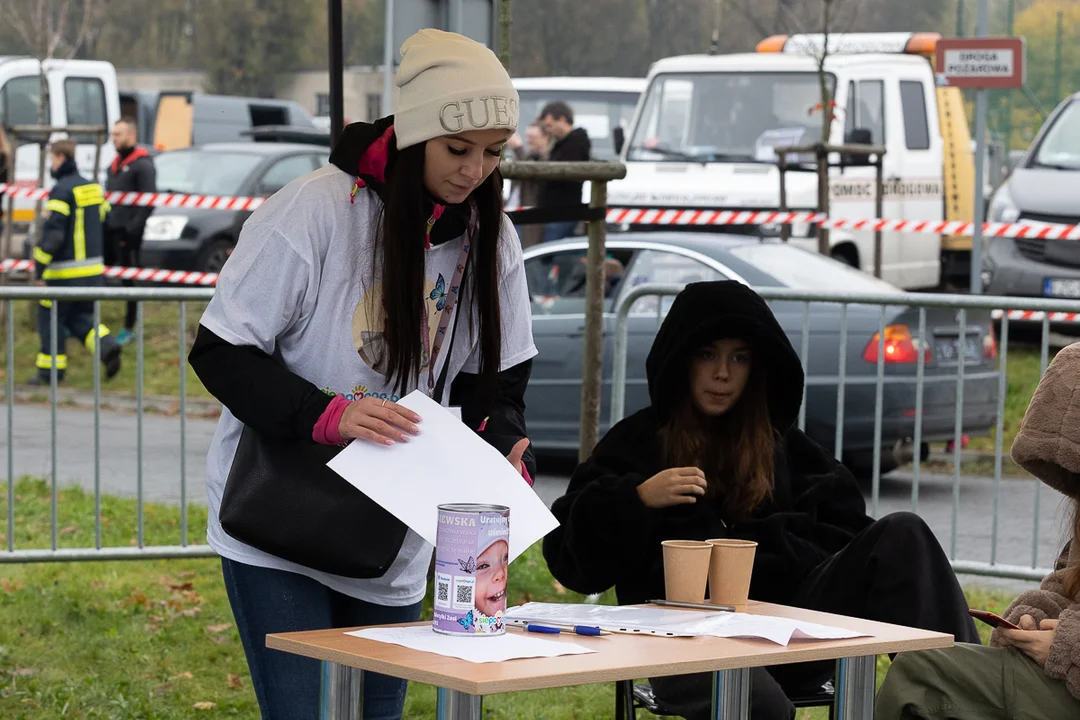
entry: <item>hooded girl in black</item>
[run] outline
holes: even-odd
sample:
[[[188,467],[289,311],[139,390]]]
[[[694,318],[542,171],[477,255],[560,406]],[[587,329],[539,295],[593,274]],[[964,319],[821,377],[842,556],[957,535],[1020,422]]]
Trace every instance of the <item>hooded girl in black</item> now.
[[[600,593],[614,586],[619,604],[634,604],[665,596],[661,541],[672,539],[740,538],[757,542],[750,598],[950,633],[967,642],[979,642],[963,596],[946,557],[928,527],[914,515],[899,512],[876,522],[868,516],[857,482],[843,466],[794,426],[803,397],[804,376],[800,360],[766,303],[753,291],[738,282],[693,283],[677,296],[654,341],[646,366],[652,405],[616,424],[572,476],[567,492],[551,508],[562,525],[545,538],[542,551],[556,580],[580,593]],[[754,720],[795,718],[786,695],[818,688],[832,670],[828,664],[755,670],[752,699]],[[654,679],[655,692],[690,718],[709,716],[710,676]]]

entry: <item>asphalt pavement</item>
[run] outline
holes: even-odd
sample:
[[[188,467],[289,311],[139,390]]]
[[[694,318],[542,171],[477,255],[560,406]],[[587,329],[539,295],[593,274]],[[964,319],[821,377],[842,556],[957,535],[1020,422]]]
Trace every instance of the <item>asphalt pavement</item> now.
[[[142,454],[138,453],[139,419],[134,412],[101,411],[100,416],[99,473],[101,492],[136,497],[140,475],[146,502],[179,503],[181,496],[181,476],[187,477],[186,496],[190,502],[205,503],[205,457],[216,427],[216,420],[189,418],[186,422],[185,442],[181,453],[181,418],[162,414],[145,414],[142,419]],[[1032,564],[1032,538],[1035,532],[1035,491],[1038,483],[1028,480],[1002,480],[998,493],[992,478],[962,476],[956,503],[952,476],[923,475],[920,482],[918,511],[935,532],[946,552],[958,559],[991,562],[1025,566]],[[92,410],[62,407],[56,412],[56,468],[59,485],[78,485],[92,491],[95,483],[94,418]],[[12,457],[15,478],[28,475],[49,479],[52,472],[51,414],[48,406],[19,404],[14,407]],[[1039,494],[1037,566],[1050,567],[1068,531],[1060,495],[1043,485]],[[898,472],[882,478],[877,516],[912,509],[911,475]],[[534,487],[548,505],[564,492],[572,466],[564,462],[545,463]],[[7,477],[9,448],[6,406],[0,404],[0,478]],[[1018,590],[1032,586],[1021,581],[966,577],[962,580]],[[993,512],[996,496],[999,509],[995,553]]]

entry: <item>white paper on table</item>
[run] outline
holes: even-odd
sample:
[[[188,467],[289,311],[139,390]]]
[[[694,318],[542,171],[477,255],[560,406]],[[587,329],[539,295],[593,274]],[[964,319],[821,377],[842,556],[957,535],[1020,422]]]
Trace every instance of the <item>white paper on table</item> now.
[[[447,410],[417,390],[399,400],[398,404],[416,412],[422,419],[419,436],[412,436],[409,442],[386,446],[360,441],[353,442],[329,462],[328,466],[432,545],[436,543],[439,504],[471,503],[503,505],[510,508],[510,560],[514,559],[557,526],[558,522],[544,503],[506,458]]]
[[[557,642],[517,633],[507,633],[501,636],[483,637],[472,635],[455,636],[436,633],[429,627],[414,627],[397,628],[376,628],[347,632],[348,635],[397,645],[420,651],[457,658],[476,663],[499,662],[516,659],[584,654],[592,653],[596,651],[574,643]]]
[[[848,639],[867,636],[866,634],[810,622],[773,616],[718,611],[714,612],[659,607],[610,606],[534,602],[508,609],[506,616],[508,622],[524,621],[593,626],[616,632],[637,632],[670,637],[705,636],[732,638],[755,638],[768,640],[786,647],[792,638],[815,640]]]

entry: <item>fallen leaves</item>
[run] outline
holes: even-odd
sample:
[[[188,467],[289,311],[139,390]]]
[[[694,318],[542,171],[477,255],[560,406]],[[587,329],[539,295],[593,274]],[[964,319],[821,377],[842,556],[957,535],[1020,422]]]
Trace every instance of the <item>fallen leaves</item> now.
[[[178,680],[191,680],[195,678],[191,672],[186,671],[171,677],[169,681]]]
[[[216,702],[204,701],[194,703],[192,707],[197,710],[211,710],[217,707]]]
[[[37,670],[30,668],[17,668],[9,671],[12,676],[19,677],[30,677],[36,674]]]
[[[226,679],[227,681],[227,686],[232,690],[239,690],[242,686],[242,682],[240,676],[235,674],[228,674]]]
[[[217,634],[222,633],[232,628],[232,623],[221,623],[223,624],[210,625],[205,628],[206,631],[212,634]]]
[[[565,587],[560,583],[556,580],[552,580],[552,585],[557,595],[566,595],[567,591]]]
[[[0,590],[9,594],[17,591],[23,588],[22,583],[5,578],[0,578]]]
[[[59,536],[63,536],[73,534],[78,531],[78,525],[71,525],[63,528],[58,531]]]

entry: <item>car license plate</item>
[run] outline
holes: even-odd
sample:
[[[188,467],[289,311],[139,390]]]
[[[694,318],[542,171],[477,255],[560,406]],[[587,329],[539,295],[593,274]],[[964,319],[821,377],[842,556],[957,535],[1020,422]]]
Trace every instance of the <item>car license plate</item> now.
[[[1054,278],[1046,278],[1044,282],[1044,295],[1049,297],[1080,298],[1080,279]]]
[[[960,354],[960,342],[958,337],[938,341],[936,345],[936,355],[939,360],[946,362],[958,362]],[[979,362],[982,358],[982,347],[978,337],[968,337],[964,347],[965,362]]]

